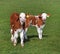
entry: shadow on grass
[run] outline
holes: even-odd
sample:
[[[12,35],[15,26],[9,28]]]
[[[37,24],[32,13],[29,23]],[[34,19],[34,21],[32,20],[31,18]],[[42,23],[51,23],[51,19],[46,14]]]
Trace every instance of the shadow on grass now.
[[[27,35],[28,39],[26,39],[28,40],[24,39],[24,42],[28,42],[32,39],[38,39],[38,35]],[[47,39],[48,35],[47,34],[43,34],[43,38],[46,37]],[[20,43],[20,37],[18,37],[18,43]]]
[[[28,39],[34,38],[38,38],[38,35],[28,35],[28,37],[27,35]],[[48,37],[48,35],[47,34],[43,34],[43,37]]]

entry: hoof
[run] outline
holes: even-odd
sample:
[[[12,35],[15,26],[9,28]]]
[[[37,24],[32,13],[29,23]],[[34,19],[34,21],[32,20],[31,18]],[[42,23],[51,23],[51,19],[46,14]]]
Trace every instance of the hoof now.
[[[16,42],[15,44],[12,45],[16,46]]]
[[[24,44],[21,44],[22,47],[24,47]]]
[[[41,40],[43,38],[38,38]]]

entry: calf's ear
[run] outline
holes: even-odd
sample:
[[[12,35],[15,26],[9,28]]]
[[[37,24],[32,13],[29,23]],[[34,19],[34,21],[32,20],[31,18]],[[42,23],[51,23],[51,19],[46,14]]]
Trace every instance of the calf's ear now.
[[[47,14],[47,17],[50,17],[50,14]]]

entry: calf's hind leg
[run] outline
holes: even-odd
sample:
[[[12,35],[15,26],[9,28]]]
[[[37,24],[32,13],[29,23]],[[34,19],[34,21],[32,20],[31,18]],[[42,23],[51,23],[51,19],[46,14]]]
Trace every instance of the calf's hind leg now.
[[[18,33],[16,30],[14,33],[14,41],[13,45],[16,46],[17,43]]]
[[[14,36],[13,29],[11,29],[10,33],[11,31],[11,42],[15,41],[14,40]]]

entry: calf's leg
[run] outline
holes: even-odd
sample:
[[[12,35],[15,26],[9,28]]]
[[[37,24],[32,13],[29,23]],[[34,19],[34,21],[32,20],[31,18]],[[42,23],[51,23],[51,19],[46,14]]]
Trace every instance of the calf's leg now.
[[[23,29],[20,33],[21,45],[23,48],[24,44],[24,33],[23,35],[24,31]]]
[[[26,35],[28,28],[26,28],[24,32],[24,38],[27,39],[28,39],[27,37],[27,33]]]
[[[11,28],[11,40],[13,43],[14,39],[13,28],[12,30]]]
[[[42,29],[38,27],[37,26],[37,30],[39,38],[40,39],[42,39]]]
[[[16,46],[17,43],[18,33],[16,30],[14,33],[14,41],[13,45]]]

